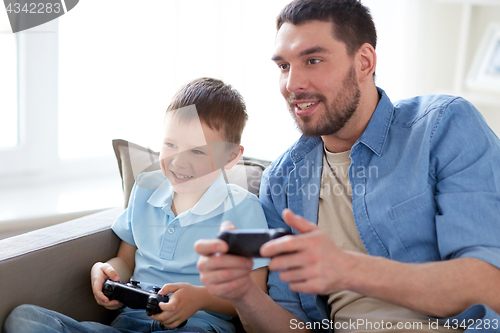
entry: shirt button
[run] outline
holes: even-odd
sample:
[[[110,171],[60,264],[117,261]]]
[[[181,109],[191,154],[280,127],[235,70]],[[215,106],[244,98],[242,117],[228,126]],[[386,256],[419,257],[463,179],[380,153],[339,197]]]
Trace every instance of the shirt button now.
[[[171,226],[168,230],[169,235],[170,234],[173,234],[175,231],[176,230],[172,227]]]

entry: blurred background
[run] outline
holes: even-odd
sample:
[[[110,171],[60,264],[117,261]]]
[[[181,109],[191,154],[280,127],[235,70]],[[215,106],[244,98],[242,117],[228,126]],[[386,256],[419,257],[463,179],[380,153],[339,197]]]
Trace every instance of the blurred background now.
[[[122,205],[121,182],[110,140],[121,138],[158,151],[162,136],[162,117],[174,92],[184,83],[202,76],[212,76],[230,83],[244,95],[250,118],[242,139],[246,156],[274,160],[298,138],[299,134],[278,89],[278,69],[270,59],[273,54],[276,16],[288,0],[81,0],[75,8],[60,18],[29,30],[12,34],[5,10],[0,10],[0,238],[108,208]],[[393,101],[417,95],[443,93],[463,96],[475,104],[495,132],[500,134],[500,88],[481,89],[467,83],[476,63],[480,63],[486,49],[482,41],[492,23],[500,23],[500,0],[363,0],[372,12],[378,33],[376,82]]]

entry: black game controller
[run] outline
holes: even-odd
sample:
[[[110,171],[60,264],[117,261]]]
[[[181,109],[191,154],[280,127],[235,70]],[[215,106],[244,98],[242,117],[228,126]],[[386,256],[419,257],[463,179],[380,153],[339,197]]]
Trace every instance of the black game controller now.
[[[228,253],[248,257],[261,257],[259,250],[263,244],[269,241],[286,235],[292,235],[292,232],[279,228],[277,229],[250,229],[230,230],[219,232],[218,238],[225,241],[229,245],[229,249]]]
[[[148,316],[161,313],[162,309],[158,306],[160,302],[168,302],[170,298],[166,295],[159,295],[158,292],[162,289],[159,287],[155,287],[150,291],[146,291],[140,288],[139,283],[141,282],[132,280],[128,283],[120,282],[122,281],[117,282],[107,279],[104,283],[102,289],[103,294],[111,300],[118,300],[126,306],[133,309],[145,309]],[[182,327],[186,325],[187,321],[185,321],[177,327]]]

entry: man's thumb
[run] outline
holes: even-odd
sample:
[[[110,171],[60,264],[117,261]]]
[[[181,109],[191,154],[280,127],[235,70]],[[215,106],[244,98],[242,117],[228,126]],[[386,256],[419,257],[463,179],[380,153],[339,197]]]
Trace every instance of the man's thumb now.
[[[296,215],[289,209],[284,209],[282,213],[282,216],[285,222],[292,228],[296,230],[300,233],[307,233],[317,229],[316,225],[308,221],[302,217],[298,215]]]

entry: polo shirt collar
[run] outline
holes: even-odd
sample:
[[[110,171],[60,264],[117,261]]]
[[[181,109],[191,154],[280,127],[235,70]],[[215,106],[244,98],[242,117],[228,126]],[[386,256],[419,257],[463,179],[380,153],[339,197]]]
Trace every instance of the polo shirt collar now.
[[[190,211],[193,214],[200,215],[204,215],[208,214],[220,206],[224,201],[228,195],[227,185],[224,180],[222,174],[218,178],[207,190],[200,199]]]
[[[222,205],[229,194],[226,184],[222,175],[222,173],[202,196],[195,206],[186,212],[179,214],[180,224],[184,226],[203,221],[205,217]],[[153,206],[160,208],[166,213],[170,212],[174,193],[173,189],[167,179],[165,180],[154,192],[150,197],[147,202]],[[194,218],[186,218],[188,214],[195,215]]]
[[[161,208],[166,207],[170,208],[172,204],[172,201],[174,193],[173,189],[170,184],[165,177],[164,180],[161,184],[153,193],[147,201],[147,202],[153,206]]]

